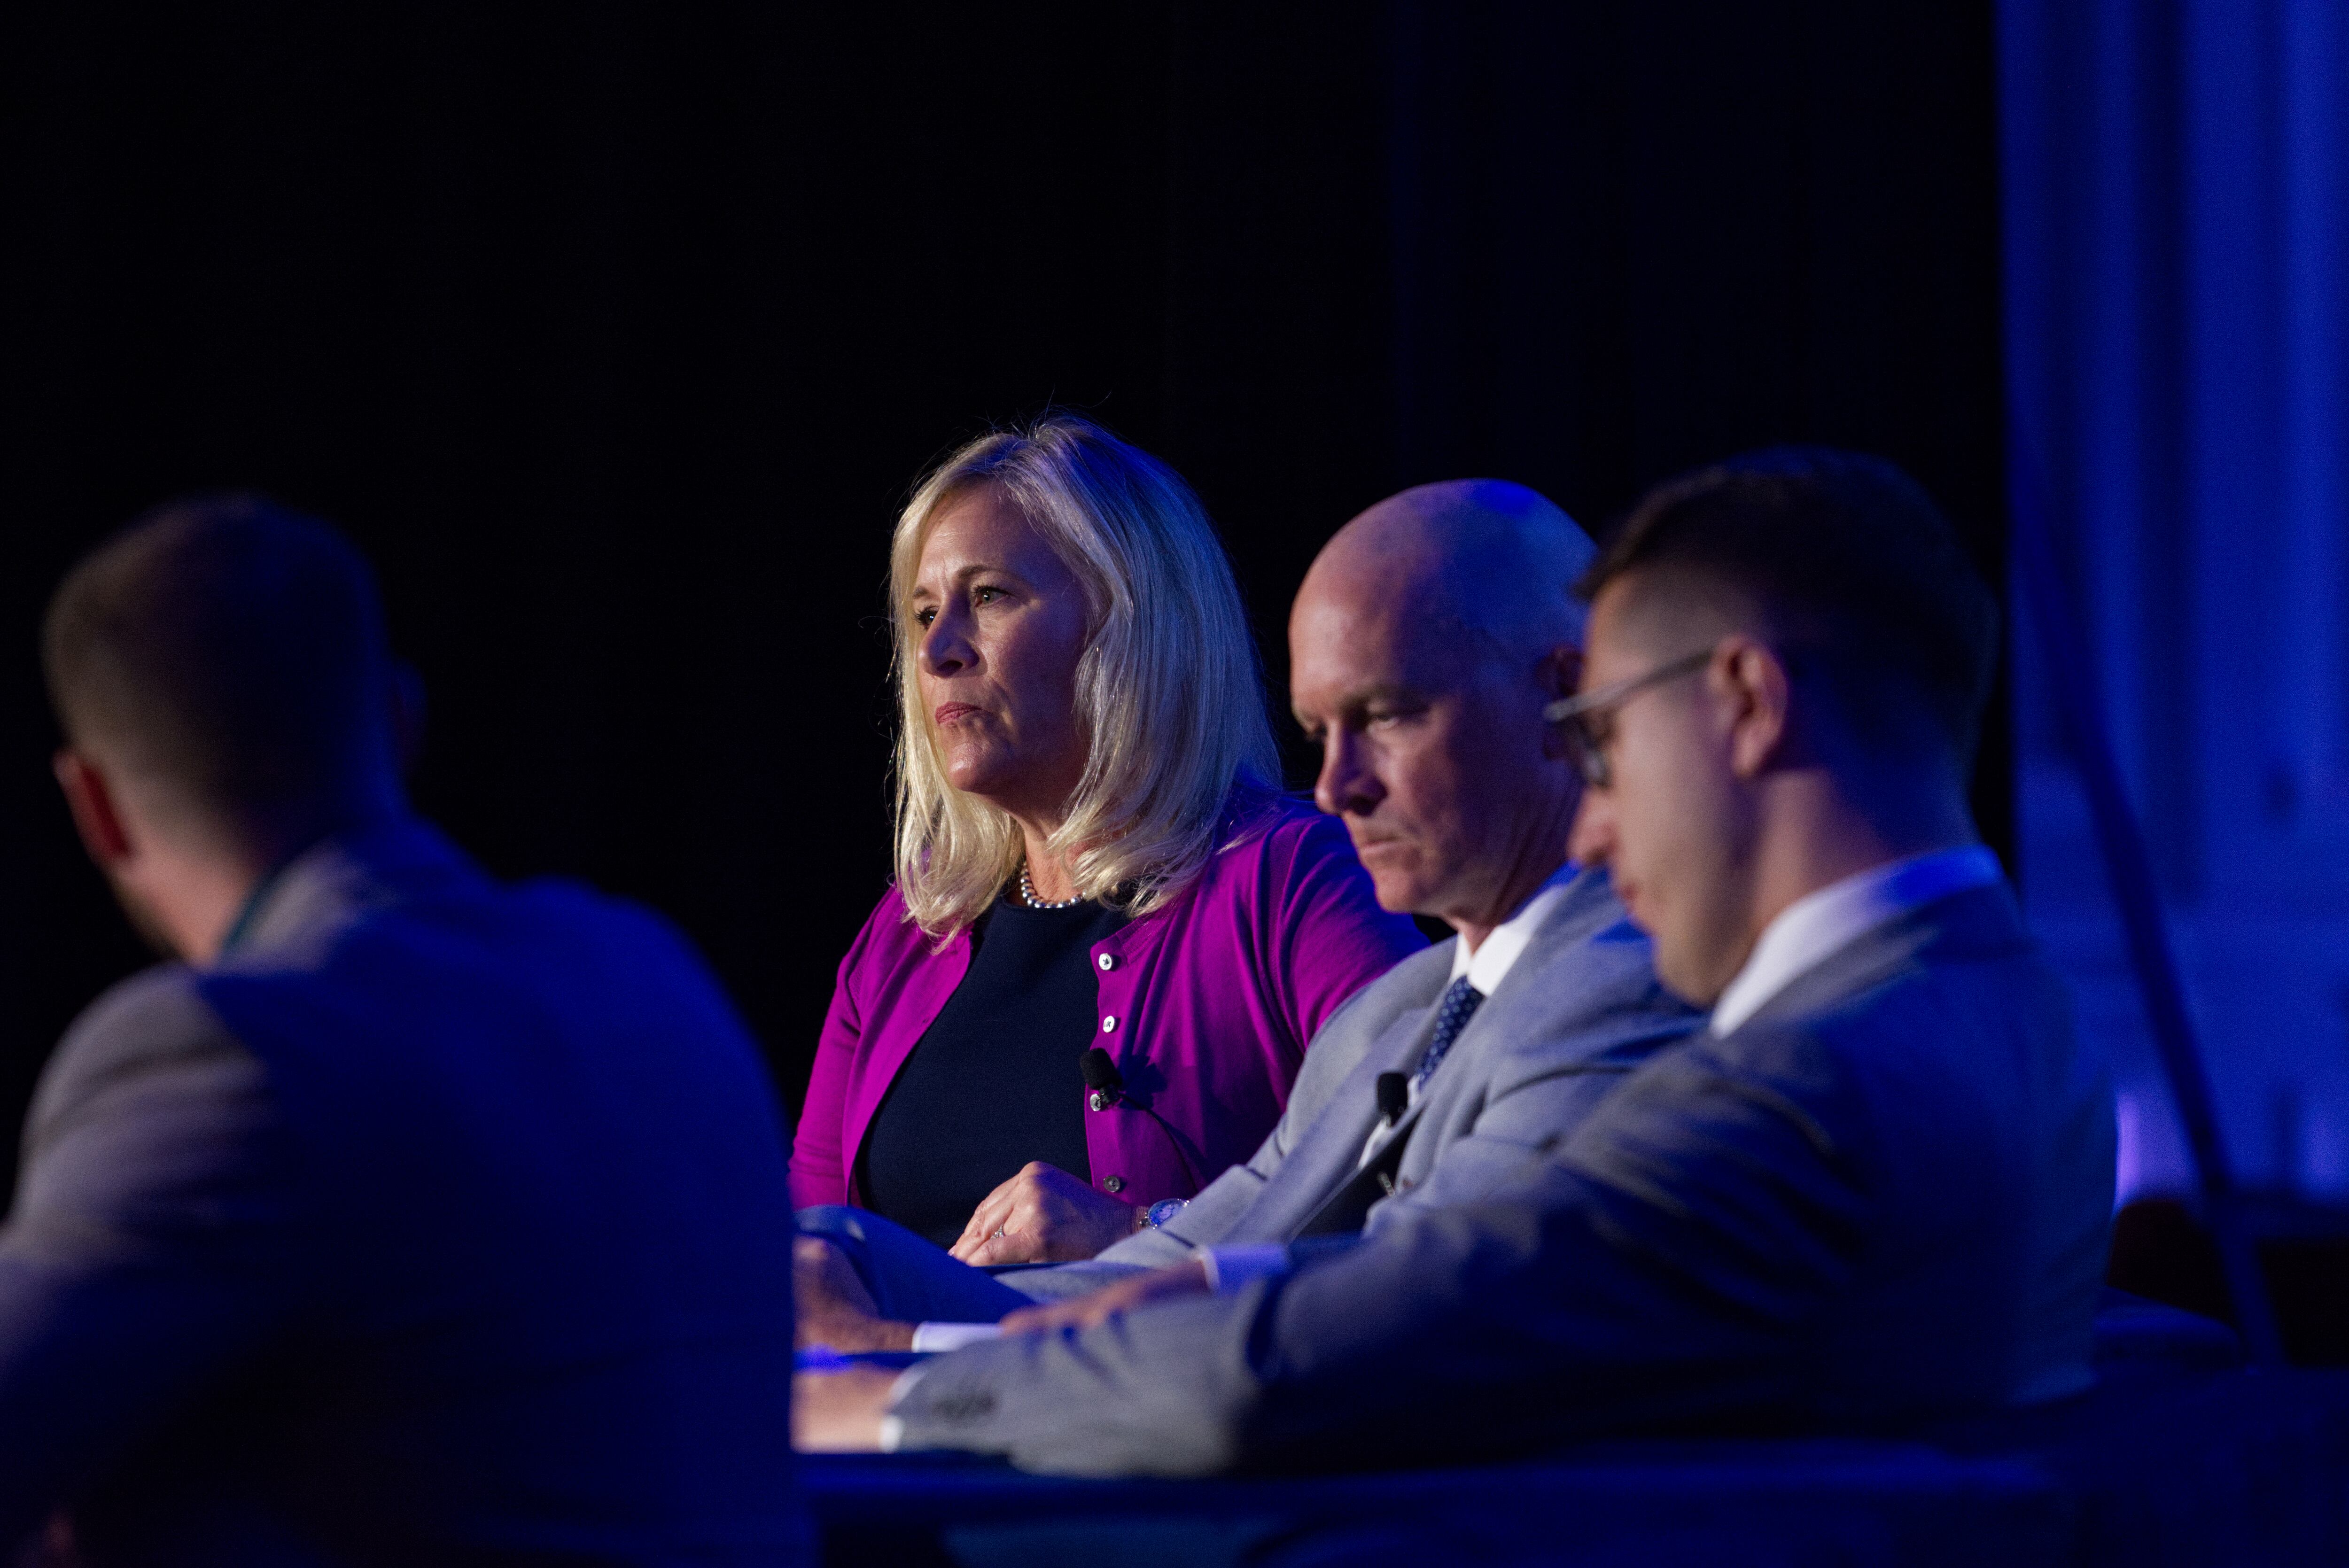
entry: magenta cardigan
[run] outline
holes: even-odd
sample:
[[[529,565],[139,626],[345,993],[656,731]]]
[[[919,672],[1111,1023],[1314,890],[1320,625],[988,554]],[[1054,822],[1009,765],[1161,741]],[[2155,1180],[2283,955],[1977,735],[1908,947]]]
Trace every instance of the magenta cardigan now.
[[[1130,1093],[1172,1124],[1205,1181],[1251,1155],[1278,1118],[1308,1044],[1323,1022],[1357,990],[1425,943],[1409,918],[1382,912],[1340,822],[1285,797],[1166,905],[1125,925],[1093,948],[1101,1044],[1115,1060]],[[853,1179],[855,1154],[888,1087],[967,971],[972,948],[967,929],[939,950],[906,916],[895,885],[884,896],[841,965],[791,1160],[792,1197],[799,1206],[858,1202]],[[1164,1127],[1139,1109],[1123,1105],[1086,1113],[1087,1143],[1094,1186],[1130,1203],[1191,1195],[1195,1190]],[[1069,1093],[1081,1101],[1085,1088],[1071,1059]],[[972,1114],[987,1114],[983,1089],[974,1091]]]

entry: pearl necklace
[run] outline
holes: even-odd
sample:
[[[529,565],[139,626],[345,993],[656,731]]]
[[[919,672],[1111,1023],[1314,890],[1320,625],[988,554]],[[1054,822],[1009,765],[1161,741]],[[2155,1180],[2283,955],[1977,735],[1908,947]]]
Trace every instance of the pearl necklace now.
[[[1056,910],[1072,907],[1084,901],[1081,894],[1056,902],[1047,903],[1040,900],[1034,891],[1028,866],[1023,858],[1019,878],[1019,888],[1023,905],[1039,910]]]

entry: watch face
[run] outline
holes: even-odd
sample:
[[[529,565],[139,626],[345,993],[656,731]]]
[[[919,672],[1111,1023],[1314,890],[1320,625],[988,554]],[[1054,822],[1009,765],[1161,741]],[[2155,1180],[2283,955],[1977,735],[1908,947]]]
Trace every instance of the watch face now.
[[[1187,1200],[1178,1199],[1166,1199],[1151,1205],[1147,1217],[1149,1224],[1154,1227],[1162,1226],[1187,1205]]]

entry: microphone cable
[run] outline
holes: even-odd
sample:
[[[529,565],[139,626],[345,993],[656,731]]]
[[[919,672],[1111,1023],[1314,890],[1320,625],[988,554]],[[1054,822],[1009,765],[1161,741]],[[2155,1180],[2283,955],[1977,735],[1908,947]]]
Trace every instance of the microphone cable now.
[[[1159,1124],[1181,1162],[1195,1193],[1205,1186],[1178,1131],[1152,1108],[1131,1099],[1124,1093],[1124,1079],[1108,1052],[1098,1046],[1086,1048],[1080,1059],[1080,1070],[1089,1089],[1088,1103],[1095,1112],[1121,1104],[1143,1112]]]

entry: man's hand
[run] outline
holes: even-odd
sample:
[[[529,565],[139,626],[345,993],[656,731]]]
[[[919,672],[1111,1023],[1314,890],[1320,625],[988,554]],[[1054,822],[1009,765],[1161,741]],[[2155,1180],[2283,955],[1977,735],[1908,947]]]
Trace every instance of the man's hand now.
[[[795,1237],[793,1249],[796,1343],[802,1347],[818,1344],[846,1354],[877,1351],[911,1350],[915,1326],[881,1319],[873,1299],[847,1259],[836,1246],[816,1236]]]
[[[900,1374],[890,1369],[854,1366],[830,1373],[798,1373],[793,1381],[792,1418],[794,1447],[803,1452],[877,1452],[883,1416],[886,1415],[890,1392]]]
[[[1199,1262],[1186,1262],[1129,1277],[1086,1295],[1016,1311],[1001,1320],[1005,1335],[1065,1327],[1090,1327],[1126,1310],[1154,1302],[1210,1293],[1206,1267]]]
[[[950,1254],[973,1267],[1089,1259],[1138,1228],[1139,1209],[1097,1191],[1059,1168],[1033,1161],[981,1202]]]

